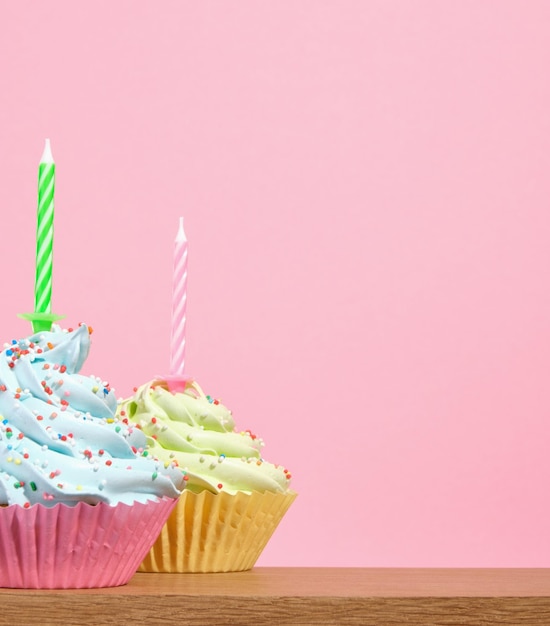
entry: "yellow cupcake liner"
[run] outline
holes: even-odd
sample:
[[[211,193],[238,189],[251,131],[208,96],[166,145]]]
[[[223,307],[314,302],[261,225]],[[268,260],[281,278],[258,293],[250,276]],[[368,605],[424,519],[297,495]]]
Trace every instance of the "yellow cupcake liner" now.
[[[206,491],[197,494],[184,490],[157,540],[137,571],[170,573],[229,572],[244,571],[252,568],[284,515],[296,497],[296,493],[292,491],[284,493],[242,493],[230,494],[222,492],[216,494]]]

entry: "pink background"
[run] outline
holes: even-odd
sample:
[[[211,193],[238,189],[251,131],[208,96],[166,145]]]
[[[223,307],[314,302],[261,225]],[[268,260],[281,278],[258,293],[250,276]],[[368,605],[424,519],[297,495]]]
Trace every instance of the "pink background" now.
[[[251,428],[266,439],[265,458],[290,467],[299,497],[261,558],[261,565],[408,566],[550,566],[549,422],[550,326],[550,2],[540,1],[343,1],[297,0],[218,2],[69,1],[2,3],[0,26],[0,176],[2,299],[0,315],[2,341],[28,333],[29,326],[15,314],[32,309],[37,165],[45,137],[50,137],[57,166],[54,311],[66,314],[67,326],[84,320],[97,330],[87,372],[104,376],[121,395],[168,368],[172,254],[178,216],[184,214],[190,246],[188,366],[206,389],[233,408],[238,427]]]

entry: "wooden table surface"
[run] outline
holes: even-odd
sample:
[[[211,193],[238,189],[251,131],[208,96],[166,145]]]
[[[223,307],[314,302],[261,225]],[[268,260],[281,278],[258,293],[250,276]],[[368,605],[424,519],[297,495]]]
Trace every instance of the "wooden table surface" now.
[[[357,568],[257,568],[248,572],[224,574],[136,574],[127,586],[107,589],[81,590],[20,590],[0,589],[0,624],[20,625],[121,625],[128,624],[152,626],[174,624],[178,626],[234,625],[249,626],[262,624],[287,625],[330,625],[392,626],[400,624],[428,626],[506,624],[515,625],[550,625],[550,569],[379,569]]]

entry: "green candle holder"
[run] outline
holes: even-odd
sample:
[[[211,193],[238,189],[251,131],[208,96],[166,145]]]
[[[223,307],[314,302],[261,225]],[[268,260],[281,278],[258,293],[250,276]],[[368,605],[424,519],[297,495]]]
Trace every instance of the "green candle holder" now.
[[[57,315],[52,313],[38,312],[31,313],[26,313],[18,314],[18,317],[26,320],[31,321],[34,333],[51,330],[52,323],[64,318],[64,315]]]

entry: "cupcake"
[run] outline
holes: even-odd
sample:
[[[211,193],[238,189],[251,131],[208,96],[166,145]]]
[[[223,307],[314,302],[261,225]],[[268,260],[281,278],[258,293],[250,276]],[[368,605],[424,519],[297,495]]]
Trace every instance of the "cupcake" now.
[[[90,329],[83,324],[74,330],[63,330],[57,326],[5,346],[0,353],[0,587],[22,588],[83,588],[117,586],[127,583],[151,547],[171,511],[184,484],[181,472],[171,461],[158,461],[146,449],[146,437],[136,426],[116,417],[116,397],[109,384],[100,379],[79,374],[90,348]]]
[[[166,463],[177,463],[183,474],[186,487],[160,535],[140,567],[140,571],[157,572],[220,572],[239,571],[251,569],[296,495],[289,487],[291,475],[286,468],[266,462],[260,454],[264,443],[250,431],[236,431],[232,414],[222,403],[204,394],[196,381],[186,381],[184,391],[172,393],[166,380],[155,380],[137,389],[134,396],[120,403],[118,409],[119,419],[128,419],[147,435],[147,452]]]

